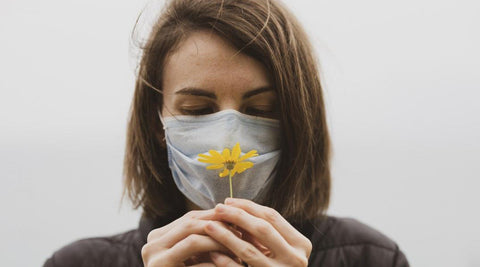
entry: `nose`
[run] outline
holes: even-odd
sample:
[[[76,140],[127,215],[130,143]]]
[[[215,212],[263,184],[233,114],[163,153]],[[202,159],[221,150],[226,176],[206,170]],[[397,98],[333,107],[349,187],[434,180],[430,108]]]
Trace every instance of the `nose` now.
[[[219,111],[225,110],[228,109],[232,109],[241,112],[241,100],[237,99],[233,97],[228,97],[223,98],[220,98],[217,103],[218,105]]]

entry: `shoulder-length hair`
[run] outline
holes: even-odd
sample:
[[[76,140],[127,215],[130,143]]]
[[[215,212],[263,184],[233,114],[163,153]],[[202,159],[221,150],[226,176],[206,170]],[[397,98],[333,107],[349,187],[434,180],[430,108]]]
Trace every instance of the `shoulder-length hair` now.
[[[142,207],[146,217],[168,216],[179,216],[187,210],[185,198],[175,185],[169,168],[163,128],[156,111],[162,108],[162,76],[165,59],[192,31],[207,29],[231,42],[239,51],[262,62],[272,78],[273,87],[276,91],[281,124],[281,155],[276,176],[263,204],[279,211],[284,217],[292,222],[312,219],[319,215],[324,215],[329,203],[331,181],[330,174],[330,139],[327,127],[324,103],[316,57],[307,36],[297,20],[278,0],[173,0],[166,4],[142,48],[142,56],[139,63],[136,84],[128,122],[126,149],[124,161],[124,188],[122,199],[127,193],[135,208]],[[139,23],[137,19],[133,32]]]

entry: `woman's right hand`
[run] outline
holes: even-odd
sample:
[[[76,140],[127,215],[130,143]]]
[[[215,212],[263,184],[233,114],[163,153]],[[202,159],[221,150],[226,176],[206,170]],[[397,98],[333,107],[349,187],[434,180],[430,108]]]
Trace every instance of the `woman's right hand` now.
[[[218,251],[230,254],[228,249],[207,235],[203,230],[209,221],[214,216],[215,212],[212,208],[211,210],[197,210],[188,212],[183,216],[167,225],[153,230],[148,235],[147,242],[142,248],[141,254],[143,261],[145,267],[170,266],[216,266],[210,261],[209,251]]]

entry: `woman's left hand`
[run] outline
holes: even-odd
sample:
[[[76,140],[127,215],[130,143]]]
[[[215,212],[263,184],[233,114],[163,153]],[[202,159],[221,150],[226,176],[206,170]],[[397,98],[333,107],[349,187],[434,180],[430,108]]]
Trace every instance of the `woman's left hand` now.
[[[211,221],[205,226],[205,232],[215,240],[229,249],[238,257],[251,266],[257,267],[268,266],[307,266],[312,247],[311,241],[300,233],[275,210],[271,208],[257,204],[251,201],[243,199],[234,199],[230,198],[225,201],[225,204],[218,204],[215,208],[215,214]],[[213,252],[211,255],[212,260],[216,266],[242,266],[224,254]],[[247,241],[240,238],[227,229],[226,225],[222,222],[230,223],[239,227],[247,232],[250,240]]]

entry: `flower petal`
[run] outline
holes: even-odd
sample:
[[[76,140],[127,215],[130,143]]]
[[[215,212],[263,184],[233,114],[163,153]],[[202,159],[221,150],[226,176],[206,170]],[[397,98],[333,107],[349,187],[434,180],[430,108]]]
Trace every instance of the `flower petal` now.
[[[215,159],[212,157],[202,157],[204,158],[199,157],[198,160],[198,161],[206,163],[215,164],[219,164],[219,162]]]
[[[198,154],[198,157],[208,158],[212,158],[211,157],[210,155],[202,154]]]
[[[230,159],[230,150],[227,148],[225,148],[222,152],[223,159],[226,161],[229,161]]]
[[[253,168],[254,163],[250,162],[240,162],[236,164],[234,170],[235,168],[236,172],[241,173],[247,169],[251,168],[252,166]]]
[[[212,156],[217,158],[219,159],[223,159],[222,155],[217,151],[215,150],[209,150],[209,152]]]
[[[237,161],[240,155],[241,151],[239,143],[237,142],[235,146],[233,147],[232,151],[231,160]]]
[[[229,170],[225,168],[226,169],[222,170],[224,171],[219,174],[220,177],[224,177],[229,174]]]
[[[222,156],[221,155],[221,154],[214,150],[209,150],[210,155],[206,154],[199,154],[198,157],[198,161],[206,163],[219,164],[223,163],[224,161]]]
[[[224,168],[224,164],[216,164],[214,165],[210,165],[205,168],[209,170],[215,169],[219,169]]]
[[[248,152],[241,157],[238,161],[242,161],[252,157],[258,156],[258,155],[256,150],[252,150]]]

